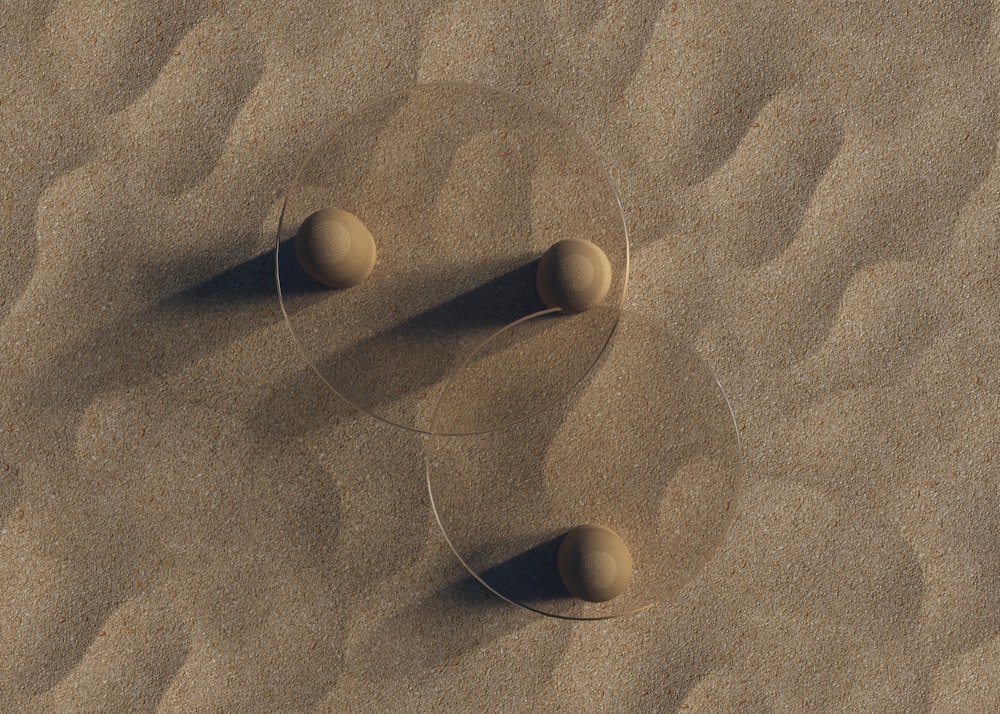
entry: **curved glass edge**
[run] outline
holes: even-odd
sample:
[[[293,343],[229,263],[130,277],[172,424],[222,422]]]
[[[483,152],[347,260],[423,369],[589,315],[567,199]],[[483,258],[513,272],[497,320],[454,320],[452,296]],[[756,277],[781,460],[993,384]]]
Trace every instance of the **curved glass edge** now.
[[[605,308],[614,312],[614,320],[605,338],[596,351],[594,359],[566,388],[515,419],[505,421],[489,428],[448,431],[435,430],[434,426],[438,422],[439,412],[450,382],[455,376],[463,372],[489,344],[526,323],[547,315],[562,315],[572,320],[575,315],[566,312],[560,308],[551,308],[527,315],[501,328],[471,348],[468,355],[453,372],[451,378],[444,383],[431,417],[431,426],[424,433],[429,435],[455,437],[487,434],[517,425],[549,410],[561,399],[576,389],[587,377],[600,361],[617,329],[621,314],[621,308]]]
[[[522,96],[506,90],[483,84],[464,82],[441,81],[417,84],[372,98],[345,114],[324,137],[329,137],[353,115],[370,109],[384,102],[405,96],[415,91],[439,87],[478,90],[492,92],[523,103],[556,123],[571,135],[588,154],[600,172],[605,184],[611,189],[622,226],[625,254],[623,284],[615,307],[620,310],[626,298],[630,273],[630,236],[620,195],[616,186],[603,162],[584,137],[576,128],[549,110]],[[281,291],[280,260],[281,237],[286,227],[286,213],[290,197],[312,159],[322,147],[322,143],[308,153],[300,165],[283,199],[275,239],[275,254],[274,261],[277,297],[286,326],[303,358],[312,370],[336,395],[358,411],[389,425],[421,434],[437,435],[433,428],[433,416],[429,428],[397,422],[381,415],[351,399],[329,381],[310,357],[295,332]],[[558,396],[540,408],[530,410],[514,422],[506,422],[481,431],[461,432],[449,435],[468,435],[496,431],[529,418],[548,408],[558,400]],[[526,316],[503,328],[471,349],[469,354],[475,354],[489,340],[513,326],[542,314],[563,311],[555,308]],[[592,364],[566,392],[572,391],[600,359],[614,331],[613,327]],[[460,364],[459,369],[465,368],[471,356]]]
[[[429,497],[436,522],[449,547],[462,565],[475,580],[490,592],[510,604],[540,615],[556,619],[571,621],[594,621],[609,620],[633,615],[650,609],[659,603],[651,602],[628,611],[612,613],[604,615],[583,616],[549,612],[511,598],[500,592],[483,579],[466,561],[458,551],[448,535],[443,524],[434,499],[428,465],[427,469],[427,483]]]
[[[652,601],[625,611],[587,616],[550,612],[512,598],[494,588],[467,562],[449,536],[434,496],[430,461],[425,456],[425,479],[431,506],[438,528],[452,552],[468,573],[488,591],[512,605],[543,616],[566,621],[602,621],[632,616],[660,605],[663,601]],[[729,396],[715,372],[701,353],[692,345],[691,350],[718,389],[726,406],[735,437],[740,477],[744,474],[744,450],[738,421]],[[567,398],[593,370],[603,356],[611,337],[618,328],[623,310],[618,309],[618,319],[598,357],[586,372],[566,392],[550,401],[547,406],[501,428],[509,428],[540,415],[553,408],[559,400]],[[507,326],[482,342],[472,352],[466,363],[489,341],[527,321],[546,314],[561,312],[558,308],[539,312],[521,319]],[[490,433],[489,431],[470,433],[459,433],[429,432],[428,436],[448,438]],[[440,406],[434,409],[435,417]]]

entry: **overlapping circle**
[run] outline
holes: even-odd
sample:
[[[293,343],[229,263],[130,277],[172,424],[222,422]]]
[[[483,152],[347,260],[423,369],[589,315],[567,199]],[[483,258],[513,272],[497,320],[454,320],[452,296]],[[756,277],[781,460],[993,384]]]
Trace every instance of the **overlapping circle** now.
[[[636,613],[668,598],[708,562],[728,526],[741,483],[740,442],[732,411],[721,386],[696,352],[652,320],[622,309],[629,268],[628,238],[621,205],[609,177],[581,137],[550,113],[512,94],[475,85],[444,83],[421,85],[374,100],[335,125],[303,163],[285,200],[274,252],[279,299],[289,327],[307,362],[330,388],[359,409],[390,424],[427,434],[427,480],[434,512],[448,543],[472,575],[500,597],[539,613],[567,619],[602,619]],[[321,262],[353,256],[320,284]],[[303,235],[321,235],[326,244],[306,244]],[[560,299],[566,309],[545,307]]]

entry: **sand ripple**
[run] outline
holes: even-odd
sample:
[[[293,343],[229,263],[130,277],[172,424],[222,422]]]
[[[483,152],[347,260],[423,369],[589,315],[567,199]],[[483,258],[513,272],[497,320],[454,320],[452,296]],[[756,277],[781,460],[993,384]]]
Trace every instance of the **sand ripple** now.
[[[781,3],[593,2],[524,3],[404,2],[391,10],[354,2],[289,5],[67,1],[7,6],[0,28],[5,71],[0,81],[0,393],[0,697],[9,711],[674,711],[997,711],[1000,413],[1000,162],[1000,10],[991,2],[791,5]],[[718,552],[669,605],[624,622],[574,626],[530,618],[484,597],[463,578],[432,523],[424,488],[420,440],[371,422],[324,394],[289,342],[271,293],[268,250],[279,198],[315,134],[341,113],[384,90],[444,78],[480,80],[519,92],[571,119],[592,141],[621,188],[634,238],[630,304],[699,347],[728,390],[742,428],[747,453],[746,495]]]

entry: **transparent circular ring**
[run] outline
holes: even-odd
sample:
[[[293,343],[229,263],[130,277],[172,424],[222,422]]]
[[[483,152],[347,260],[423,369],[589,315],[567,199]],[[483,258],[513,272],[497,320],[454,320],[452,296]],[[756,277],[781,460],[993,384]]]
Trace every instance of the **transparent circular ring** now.
[[[612,283],[602,306],[620,307],[626,290],[629,258],[628,238],[621,204],[611,179],[581,135],[547,111],[509,92],[471,84],[441,83],[415,86],[369,102],[332,126],[300,167],[285,200],[276,239],[275,256],[279,298],[285,319],[306,361],[333,390],[361,411],[402,428],[431,433],[430,414],[438,390],[474,347],[509,324],[544,310],[535,288],[536,263],[548,246],[567,238],[586,238],[602,248],[612,267]],[[378,250],[374,270],[362,284],[341,290],[328,289],[309,276],[295,260],[293,241],[303,221],[314,212],[332,206],[356,215],[372,233]],[[519,404],[509,395],[505,411],[485,412],[462,427],[472,432],[489,431],[538,412],[560,389],[542,384],[537,396],[522,390]],[[590,363],[576,355],[567,356],[560,383],[567,390],[585,374],[607,342],[614,324],[594,332],[595,321],[577,320],[568,324],[591,330],[584,350]],[[522,359],[549,359],[567,352],[557,341]],[[576,379],[564,379],[571,368]]]
[[[431,437],[426,454],[428,487],[436,518],[453,551],[474,577],[500,597],[541,614],[570,619],[605,619],[635,613],[668,599],[710,561],[730,523],[743,480],[740,438],[732,410],[720,383],[697,353],[657,324],[634,313],[623,312],[607,349],[585,379],[547,410],[500,430],[478,435]],[[634,560],[631,580],[623,593],[601,604],[570,597],[559,576],[554,558],[562,535],[583,523],[609,527],[622,537]],[[487,340],[452,377],[437,406],[434,420],[449,427],[490,407],[496,396],[489,386],[489,362],[505,351],[532,350],[532,342],[547,343],[549,330],[565,329],[540,315],[512,326]]]

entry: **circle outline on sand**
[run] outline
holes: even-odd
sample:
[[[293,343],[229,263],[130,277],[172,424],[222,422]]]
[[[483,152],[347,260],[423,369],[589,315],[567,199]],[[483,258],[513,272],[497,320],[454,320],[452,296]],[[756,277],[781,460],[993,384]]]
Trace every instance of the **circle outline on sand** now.
[[[448,351],[447,360],[415,359],[413,368],[424,381],[408,382],[404,368],[397,369],[379,382],[382,374],[379,360],[368,360],[370,379],[365,381],[343,377],[361,362],[351,363],[346,370],[336,360],[349,353],[348,358],[354,360],[356,341],[349,339],[338,342],[340,350],[314,350],[318,338],[308,335],[304,337],[296,326],[298,306],[305,302],[286,292],[283,262],[288,246],[282,245],[295,221],[295,211],[289,207],[298,200],[296,194],[313,162],[336,142],[347,144],[351,126],[360,126],[372,116],[385,120],[379,112],[390,109],[386,116],[392,119],[399,106],[406,107],[420,96],[424,102],[432,102],[436,93],[453,92],[470,106],[475,102],[495,102],[498,109],[488,107],[482,110],[488,118],[504,117],[525,120],[525,136],[542,137],[559,136],[559,146],[567,145],[573,148],[572,159],[562,159],[579,166],[588,187],[580,195],[591,201],[591,193],[599,197],[594,215],[599,217],[606,240],[612,240],[616,246],[615,271],[621,274],[613,285],[611,301],[619,307],[623,304],[627,290],[630,259],[629,233],[620,196],[607,170],[593,149],[578,130],[551,111],[514,93],[480,84],[460,82],[435,82],[415,85],[379,96],[342,115],[303,160],[283,200],[275,242],[274,265],[279,305],[294,342],[309,368],[336,394],[363,413],[394,426],[421,433],[434,433],[427,421],[427,398],[450,377],[446,371],[462,363],[469,350],[477,348],[486,334],[484,330],[454,337],[457,332],[444,335],[428,333],[424,341],[438,340],[433,349],[428,347],[426,352]],[[367,216],[348,203],[332,200],[322,205],[334,205],[356,215],[371,230],[379,250],[380,261],[374,272],[355,291],[363,290],[386,269],[381,260],[392,258],[393,247]],[[521,320],[547,311],[532,291],[530,298],[538,307],[512,315],[488,328],[498,332]],[[475,430],[486,431],[504,428],[509,422],[493,423],[485,419]],[[548,404],[524,403],[526,417],[544,409]],[[465,261],[472,271],[492,269],[481,261]],[[422,310],[411,305],[408,299],[396,297],[405,309]],[[452,120],[442,113],[437,126],[447,127]],[[581,191],[568,181],[563,181],[563,191]],[[489,254],[489,242],[474,247],[481,253]],[[545,249],[540,246],[536,254],[524,257],[529,262],[538,258]],[[430,274],[423,282],[442,284]],[[436,368],[425,365],[440,365],[439,374],[427,377]],[[387,360],[395,370],[401,360]],[[535,227],[532,240],[539,240],[539,228]],[[381,329],[382,323],[378,321],[371,330]],[[610,334],[601,338],[603,349]],[[377,125],[373,131],[382,132],[382,125]],[[563,229],[556,225],[556,236]],[[601,352],[595,351],[595,361]],[[337,337],[329,337],[331,344]],[[367,342],[361,348],[369,349]],[[588,217],[580,220],[596,220]]]
[[[568,620],[604,620],[635,614],[665,601],[709,562],[735,516],[730,502],[738,498],[744,477],[742,440],[733,408],[722,385],[699,353],[658,324],[633,312],[624,312],[616,327],[614,340],[585,380],[543,412],[499,431],[469,436],[434,436],[426,441],[425,470],[429,497],[437,523],[451,550],[474,579],[501,599],[541,615]],[[630,550],[634,567],[634,577],[620,597],[599,604],[566,597],[556,563],[557,547],[565,534],[580,523],[609,523]],[[564,596],[543,588],[541,594],[527,592],[520,584],[545,575],[535,570],[520,572],[514,577],[503,569],[537,552],[543,555],[550,544],[551,562],[527,561],[542,569],[550,569]],[[645,410],[628,399],[606,400],[609,393],[637,378],[629,364],[641,364],[649,375],[634,386],[648,399],[650,409],[665,410],[667,424],[653,422]],[[680,377],[655,394],[644,389],[670,373]],[[632,422],[626,434],[616,433],[616,413],[628,415]],[[622,463],[621,454],[636,454],[635,464],[609,471],[608,463]],[[644,351],[630,356],[615,349],[625,339],[627,349]],[[643,469],[641,456],[653,456],[652,468]],[[613,504],[610,510],[595,510],[584,503],[597,500],[597,509]],[[601,494],[587,486],[606,486]],[[439,402],[436,412],[447,411],[447,406]],[[703,514],[688,523],[690,513]],[[595,409],[608,412],[598,419]]]

